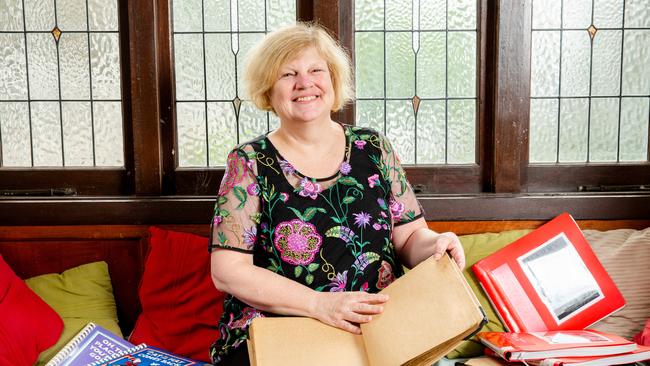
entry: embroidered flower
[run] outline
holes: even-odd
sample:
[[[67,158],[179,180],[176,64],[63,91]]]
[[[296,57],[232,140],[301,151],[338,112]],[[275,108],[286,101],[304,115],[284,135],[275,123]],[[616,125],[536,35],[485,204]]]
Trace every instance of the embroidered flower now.
[[[232,313],[228,326],[228,327],[232,329],[246,329],[250,324],[254,318],[260,317],[264,317],[264,315],[256,309],[249,307],[245,307],[242,311],[242,315],[238,320],[233,321],[233,317]]]
[[[366,179],[368,179],[369,187],[372,188],[376,185],[380,184],[379,183],[379,178],[378,174],[373,174]]]
[[[374,230],[379,230],[383,227],[378,223],[374,223],[372,226]]]
[[[342,175],[347,175],[349,174],[351,170],[351,166],[348,162],[344,161],[343,163],[342,161],[339,171],[340,171]]]
[[[282,260],[293,265],[305,265],[311,263],[320,247],[322,242],[322,237],[318,234],[314,225],[310,223],[297,219],[282,222],[276,226],[274,236],[274,245],[280,252]]]
[[[260,192],[260,188],[258,184],[254,183],[252,183],[248,185],[247,190],[248,194],[255,196],[258,196]]]
[[[299,195],[305,197],[309,197],[314,200],[316,199],[318,195],[322,190],[321,185],[310,180],[306,178],[303,178],[300,183]]]
[[[330,291],[331,292],[344,292],[347,284],[347,275],[348,271],[347,270],[342,273],[337,273],[335,277],[332,281],[328,286],[331,286]]]
[[[216,226],[220,224],[223,220],[223,217],[220,215],[215,215],[213,218],[213,225]]]
[[[237,152],[231,152],[228,157],[226,170],[220,188],[218,195],[222,196],[229,192],[233,188],[242,181],[244,176],[248,170],[246,158],[238,155]]]
[[[368,282],[367,282],[363,283],[363,284],[361,288],[361,291],[366,292],[367,292],[369,287]]]
[[[382,261],[381,266],[379,269],[379,277],[376,286],[379,290],[385,288],[395,280],[395,277],[393,273],[391,265],[387,261]]]
[[[352,215],[355,217],[354,222],[357,226],[357,227],[361,228],[364,227],[369,224],[371,219],[371,215],[367,213],[362,211],[363,212],[355,213]]]
[[[252,250],[256,240],[257,236],[257,230],[256,226],[252,226],[252,227],[248,229],[244,229],[243,237],[244,241],[248,250]]]
[[[363,150],[365,145],[366,145],[366,141],[362,140],[355,140],[354,143],[356,148],[362,150]]]
[[[293,174],[296,170],[292,165],[292,164],[285,160],[281,159],[280,158],[278,162],[284,174],[289,175]]]
[[[402,203],[395,200],[391,198],[389,204],[390,212],[393,219],[396,222],[400,220],[401,216],[405,209],[405,205]]]
[[[280,197],[282,201],[286,203],[288,201],[289,195],[287,193],[283,193],[283,192],[279,194]]]
[[[380,198],[378,198],[377,201],[378,205],[383,209],[387,209],[386,203],[384,199]]]

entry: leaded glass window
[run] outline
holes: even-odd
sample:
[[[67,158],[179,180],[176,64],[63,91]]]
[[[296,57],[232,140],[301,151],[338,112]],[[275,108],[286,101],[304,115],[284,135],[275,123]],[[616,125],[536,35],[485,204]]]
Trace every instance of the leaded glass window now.
[[[532,20],[530,136],[530,163],[641,162],[648,161],[648,135],[650,108],[650,7],[646,0],[534,0]]]
[[[173,0],[172,12],[178,154],[178,167],[223,167],[228,152],[237,144],[251,139],[276,127],[279,121],[273,114],[257,110],[252,103],[244,98],[241,85],[241,75],[243,63],[248,50],[269,31],[294,23],[296,18],[295,0]]]
[[[477,116],[477,0],[356,0],[355,8],[356,124],[372,127],[386,134],[398,150],[403,163],[410,164],[476,164]]]
[[[124,166],[118,12],[117,0],[0,0],[0,94],[0,142],[1,152],[0,167],[119,167]]]

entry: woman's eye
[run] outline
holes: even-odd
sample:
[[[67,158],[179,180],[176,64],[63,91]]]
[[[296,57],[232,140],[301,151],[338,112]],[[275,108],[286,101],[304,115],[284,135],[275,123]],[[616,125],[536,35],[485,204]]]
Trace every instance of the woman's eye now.
[[[289,77],[294,75],[292,74],[294,73],[288,73],[290,72],[286,73],[285,73],[280,76],[283,78]]]

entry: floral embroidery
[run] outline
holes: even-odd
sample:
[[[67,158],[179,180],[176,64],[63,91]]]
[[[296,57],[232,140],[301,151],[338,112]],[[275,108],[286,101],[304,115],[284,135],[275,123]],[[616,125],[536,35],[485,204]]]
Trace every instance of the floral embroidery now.
[[[362,212],[357,213],[353,214],[355,218],[354,223],[360,228],[364,227],[369,224],[372,218],[370,214],[367,213],[362,211]]]
[[[233,322],[233,315],[231,312],[230,321],[227,326],[232,329],[244,329],[248,327],[254,318],[261,317],[265,317],[262,313],[255,309],[251,307],[247,307],[242,310],[242,317]]]
[[[244,176],[248,170],[248,167],[246,159],[238,154],[237,151],[233,151],[228,157],[226,171],[218,195],[222,196],[226,194],[239,183],[243,180]]]
[[[308,197],[314,200],[316,199],[318,195],[322,190],[321,185],[310,180],[306,178],[303,178],[300,184],[299,195],[304,197]]]
[[[390,212],[393,219],[393,220],[397,222],[400,221],[401,216],[405,209],[405,205],[402,203],[395,200],[391,198],[389,204]]]
[[[274,245],[280,252],[282,260],[293,265],[306,265],[312,262],[322,243],[322,237],[318,234],[314,225],[310,223],[296,219],[289,221],[285,221],[277,225],[275,232]]]
[[[258,184],[254,183],[252,183],[248,185],[247,190],[248,194],[255,196],[258,196],[260,192],[260,188]]]
[[[355,140],[354,143],[356,148],[362,150],[363,150],[365,145],[366,145],[366,141],[362,140]]]
[[[256,226],[252,226],[252,227],[248,229],[244,229],[243,237],[244,241],[244,243],[246,246],[248,250],[252,250],[255,242],[257,238],[257,230]]]
[[[347,284],[347,276],[348,272],[347,270],[342,273],[337,273],[333,280],[332,281],[328,286],[330,286],[330,292],[344,292]]]
[[[342,161],[339,171],[340,171],[342,175],[348,175],[351,171],[351,167],[349,163],[345,161],[343,163]]]
[[[279,159],[278,162],[284,174],[289,175],[293,174],[296,170],[291,163],[290,164],[287,160]]]
[[[381,266],[379,269],[379,277],[376,286],[379,290],[385,288],[395,280],[395,277],[393,273],[391,265],[387,261],[382,261]]]
[[[374,174],[368,177],[368,183],[370,188],[374,188],[375,186],[380,184],[379,177],[379,175],[378,174]]]
[[[282,201],[286,203],[288,201],[289,195],[286,193],[281,193],[279,194]]]

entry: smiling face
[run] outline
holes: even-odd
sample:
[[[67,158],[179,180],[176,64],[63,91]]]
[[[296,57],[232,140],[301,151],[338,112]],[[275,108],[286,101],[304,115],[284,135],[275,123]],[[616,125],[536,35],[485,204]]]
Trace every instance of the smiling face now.
[[[287,122],[307,122],[321,119],[328,120],[334,101],[334,92],[330,74],[326,60],[321,57],[316,48],[310,47],[297,55],[297,56],[280,67],[277,80],[270,91],[270,99],[274,110],[281,120]]]

